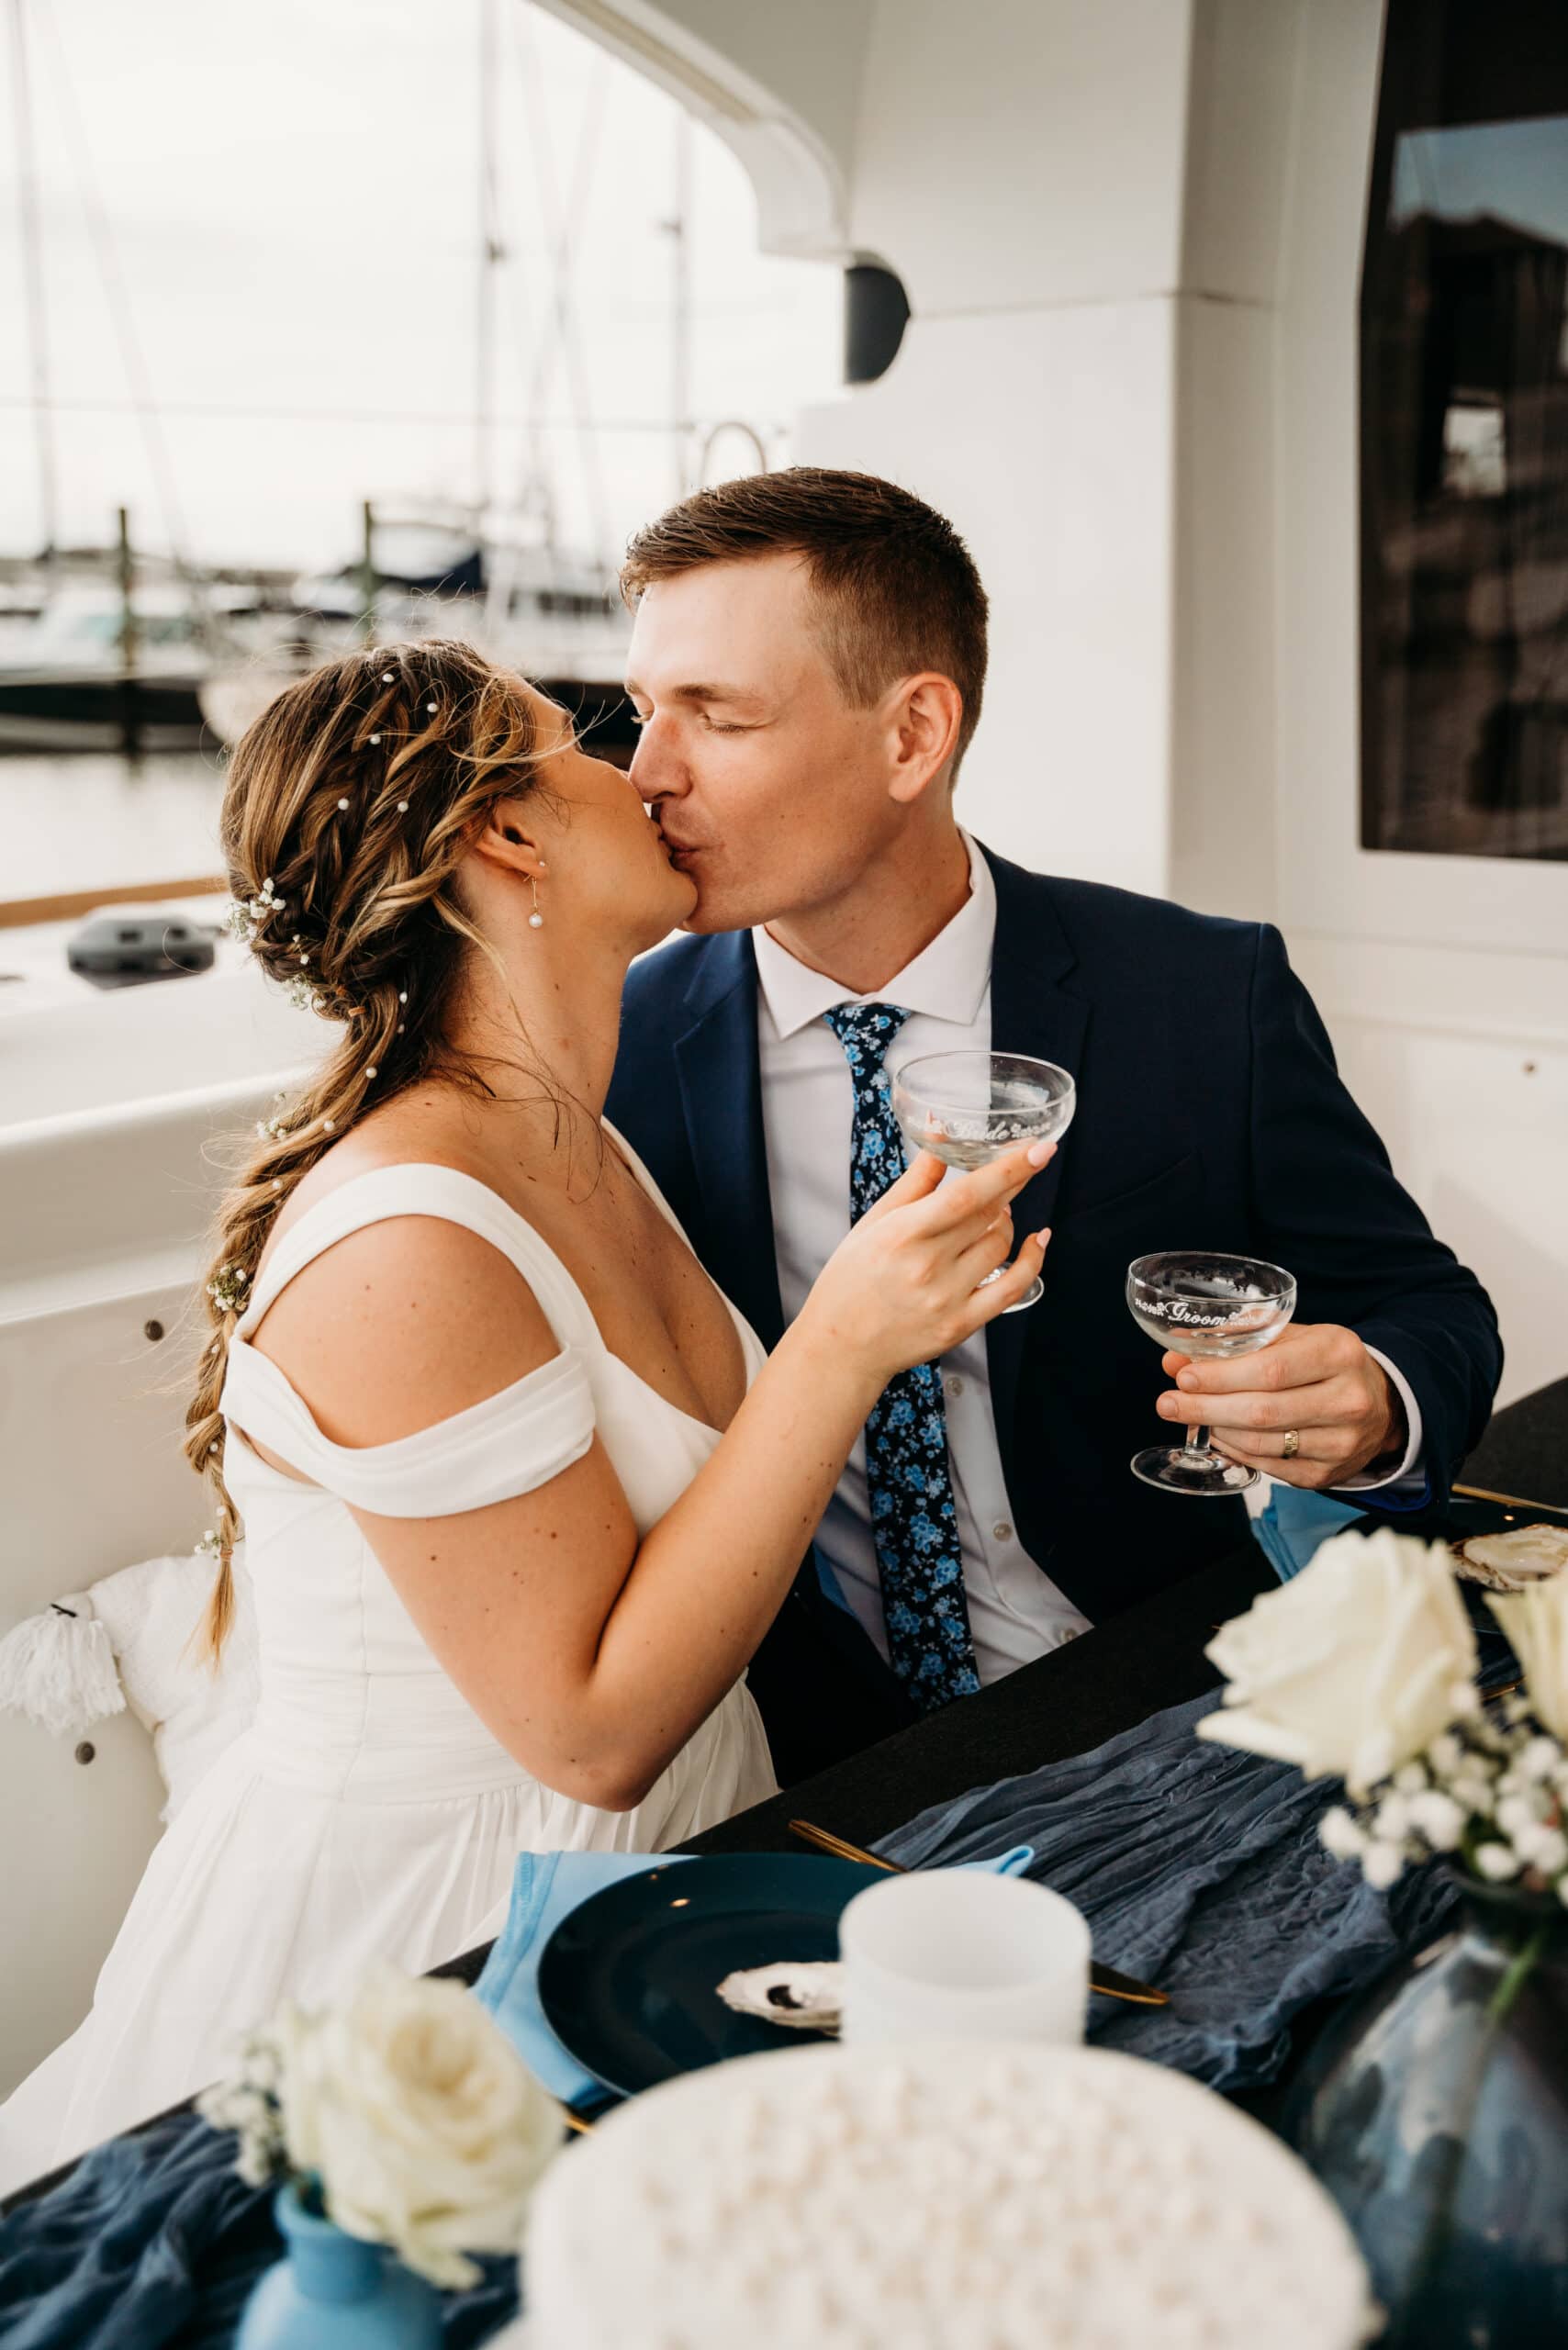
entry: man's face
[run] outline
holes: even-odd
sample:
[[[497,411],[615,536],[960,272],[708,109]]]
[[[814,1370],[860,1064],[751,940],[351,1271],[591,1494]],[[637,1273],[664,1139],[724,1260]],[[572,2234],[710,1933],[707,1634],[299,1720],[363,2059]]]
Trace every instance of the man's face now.
[[[710,565],[650,586],[638,605],[626,684],[643,727],[631,778],[652,808],[678,866],[698,887],[698,904],[684,927],[700,933],[727,931],[786,918],[837,901],[898,824],[900,811],[889,796],[890,730],[886,711],[848,705],[812,627],[811,589],[803,558],[783,554]]]

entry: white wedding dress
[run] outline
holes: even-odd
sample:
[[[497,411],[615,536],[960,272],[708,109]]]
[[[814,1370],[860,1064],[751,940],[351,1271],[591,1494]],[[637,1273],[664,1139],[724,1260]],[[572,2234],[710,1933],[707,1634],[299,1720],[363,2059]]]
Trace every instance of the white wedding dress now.
[[[612,1814],[565,1797],[532,1779],[487,1730],[430,1651],[345,1504],[386,1516],[450,1516],[535,1489],[586,1453],[597,1430],[644,1533],[675,1503],[716,1447],[715,1432],[666,1401],[607,1348],[579,1288],[539,1235],[490,1189],[459,1171],[415,1163],[353,1177],[302,1214],[275,1247],[234,1336],[223,1396],[226,1478],[245,1525],[259,1630],[261,1693],[255,1722],[214,1764],[155,1849],[80,2028],[0,2108],[0,2195],[220,2076],[238,2031],[267,2019],[286,1997],[308,2005],[334,1998],[377,1955],[422,1972],[498,1934],[517,1856],[521,1850],[664,1850],[777,1790],[765,1734],[744,1679],[734,1686],[633,1811]],[[561,1354],[520,1382],[436,1425],[379,1448],[344,1449],[327,1440],[282,1372],[245,1339],[286,1284],[318,1254],[362,1225],[409,1214],[444,1217],[483,1235],[528,1281],[561,1346]],[[750,1384],[765,1357],[754,1332],[735,1315]],[[312,1482],[282,1475],[248,1447],[243,1429]],[[677,1221],[639,1160],[622,1142],[627,1159],[671,1224]]]

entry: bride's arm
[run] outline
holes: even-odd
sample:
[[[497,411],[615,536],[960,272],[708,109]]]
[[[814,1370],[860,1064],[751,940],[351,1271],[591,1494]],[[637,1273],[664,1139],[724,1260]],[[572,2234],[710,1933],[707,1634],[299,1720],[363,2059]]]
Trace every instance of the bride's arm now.
[[[1005,1258],[1012,1233],[1005,1205],[1036,1170],[1024,1151],[941,1187],[938,1164],[923,1157],[838,1249],[701,1472],[641,1541],[603,1444],[532,1492],[459,1516],[411,1518],[353,1512],[430,1647],[495,1735],[531,1774],[566,1795],[608,1808],[633,1807],[738,1677],[778,1610],[871,1406],[894,1371],[944,1353],[1021,1294],[1038,1269],[1043,1240],[1028,1239],[1001,1281],[976,1294],[979,1279]],[[552,1360],[558,1343],[524,1281],[466,1228],[421,1218],[401,1227],[372,1226],[319,1258],[291,1286],[310,1289],[310,1361],[279,1358],[326,1434],[340,1443],[375,1446],[445,1418]]]

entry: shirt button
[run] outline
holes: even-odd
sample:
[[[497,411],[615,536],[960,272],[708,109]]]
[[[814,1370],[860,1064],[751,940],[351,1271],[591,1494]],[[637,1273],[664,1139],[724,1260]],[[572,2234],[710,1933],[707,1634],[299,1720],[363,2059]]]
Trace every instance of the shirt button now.
[[[992,1528],[993,1538],[1002,1543],[1012,1539],[1014,1530],[1010,1523],[1004,1520],[996,1522]]]
[[[961,1395],[964,1390],[964,1382],[962,1376],[956,1374],[949,1374],[945,1377],[944,1385],[948,1397],[956,1398]]]

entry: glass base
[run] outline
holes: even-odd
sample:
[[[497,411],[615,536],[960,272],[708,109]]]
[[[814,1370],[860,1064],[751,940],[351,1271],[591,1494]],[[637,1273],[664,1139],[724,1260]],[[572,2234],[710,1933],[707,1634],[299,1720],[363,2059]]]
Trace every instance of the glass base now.
[[[1005,1315],[1025,1310],[1037,1302],[1044,1294],[1044,1280],[1036,1276],[1025,1294],[1002,1311]],[[991,1286],[1000,1280],[1006,1268],[999,1267],[980,1280],[976,1288]]]
[[[1232,1498],[1261,1481],[1257,1472],[1209,1449],[1182,1447],[1153,1447],[1138,1452],[1130,1462],[1131,1471],[1141,1481],[1169,1492],[1198,1497]]]

